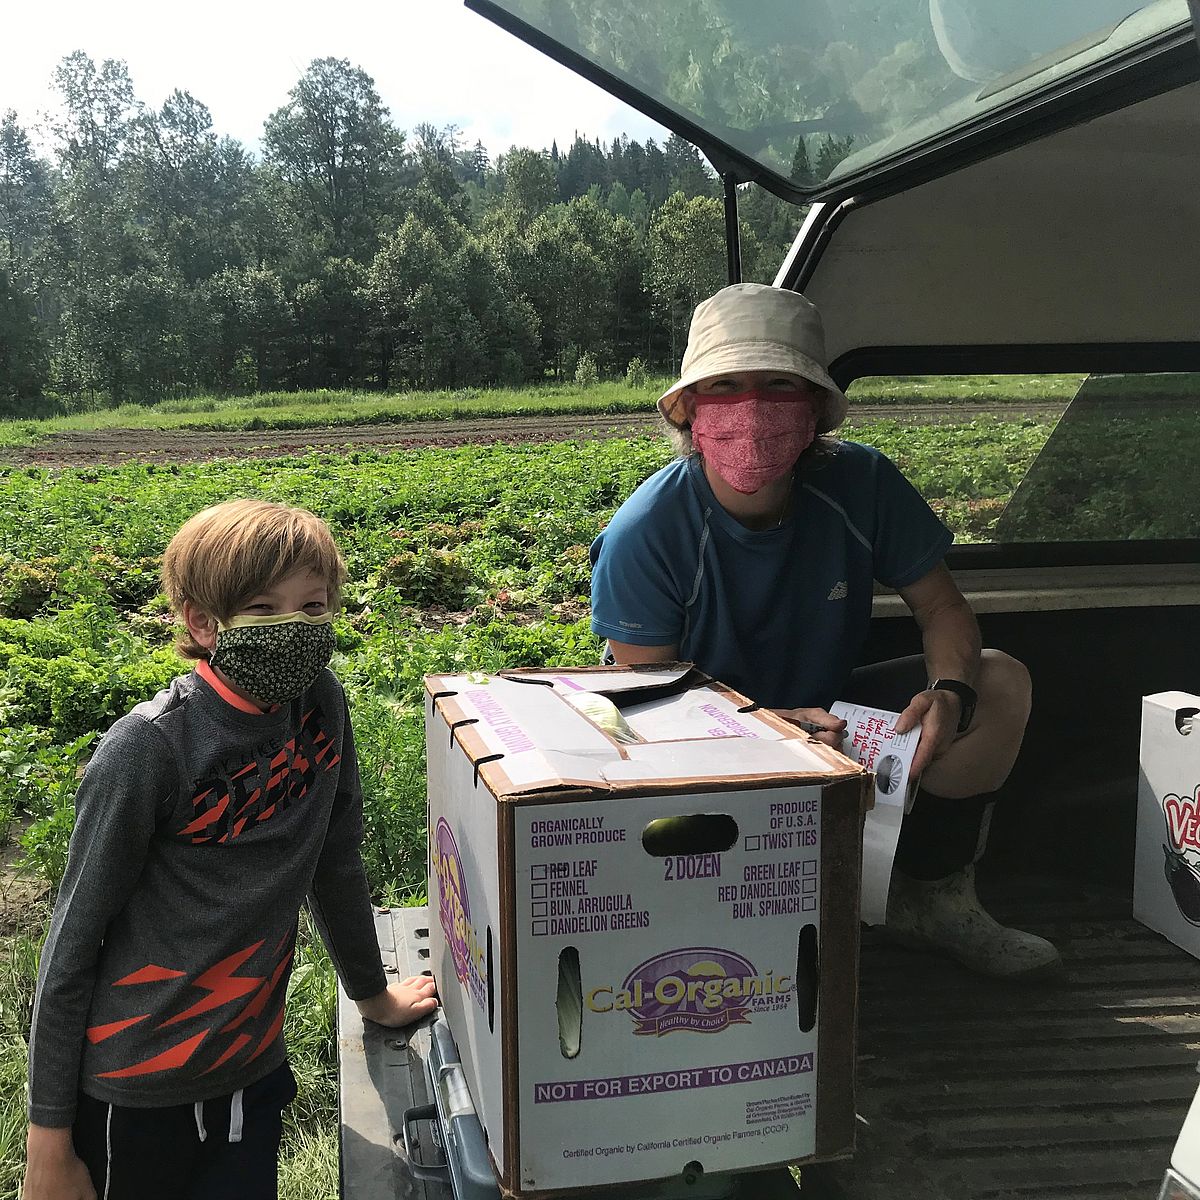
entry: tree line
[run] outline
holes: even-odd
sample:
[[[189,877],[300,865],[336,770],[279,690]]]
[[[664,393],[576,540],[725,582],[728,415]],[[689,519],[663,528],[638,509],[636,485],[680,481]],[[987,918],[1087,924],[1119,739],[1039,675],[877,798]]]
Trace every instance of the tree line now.
[[[125,63],[75,53],[62,60],[53,78],[60,101],[40,153],[12,110],[0,119],[0,412],[50,412],[208,392],[236,394],[270,389],[460,387],[571,376],[585,353],[604,372],[622,372],[633,359],[670,368],[681,352],[692,307],[725,281],[724,222],[719,183],[693,146],[682,139],[575,141],[565,151],[513,148],[493,161],[483,144],[465,145],[456,127],[396,129],[369,75],[345,59],[315,59],[264,126],[259,153],[216,131],[204,103],[177,90],[156,111],[138,101]],[[741,200],[744,277],[770,280],[798,226],[798,211],[755,187]]]

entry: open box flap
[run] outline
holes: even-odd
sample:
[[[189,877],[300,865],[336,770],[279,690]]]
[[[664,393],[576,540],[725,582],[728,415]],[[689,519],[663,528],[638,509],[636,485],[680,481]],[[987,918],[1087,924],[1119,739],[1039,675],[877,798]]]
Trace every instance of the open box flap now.
[[[489,774],[489,764],[481,765],[480,772],[498,796],[530,794],[537,791],[567,789],[593,789],[603,795],[612,790],[604,773],[612,757],[611,752],[602,758],[577,755],[551,750],[536,749],[506,756],[495,764],[503,770]]]
[[[688,696],[666,696],[623,708],[622,714],[629,727],[647,742],[677,741],[697,738],[716,739],[739,738],[751,740],[776,741],[790,740],[787,731],[767,722],[756,710],[746,711],[741,696],[705,687]]]
[[[535,749],[536,745],[553,746],[566,754],[611,757],[615,751],[613,741],[548,687],[529,686],[498,676],[441,676],[426,682],[438,684],[432,694],[450,695],[464,718],[473,722],[473,729],[491,754],[500,753],[515,755]],[[537,731],[536,744],[530,732]]]
[[[676,696],[688,690],[713,682],[710,677],[689,662],[679,662],[618,668],[603,667],[554,671],[532,671],[520,669],[504,672],[504,677],[519,682],[548,685],[561,694],[584,691],[607,696],[622,712],[630,705]]]
[[[510,799],[552,791],[593,792],[597,798],[648,782],[694,786],[697,779],[798,782],[862,775],[862,768],[768,712],[758,711],[737,693],[697,673],[695,685],[678,690],[692,669],[686,663],[662,672],[598,669],[528,672],[520,679],[479,674],[429,677],[426,682],[430,698],[495,797]],[[568,702],[576,683],[618,685],[630,678],[636,686],[617,690],[644,700],[623,710],[629,725],[644,742],[621,745]]]
[[[627,748],[627,760],[609,763],[604,769],[604,778],[612,783],[640,780],[657,780],[673,778],[758,778],[764,776],[827,776],[838,769],[806,743],[799,741],[765,741],[748,738],[723,738],[703,740],[649,743]],[[862,770],[849,763],[844,770],[848,777]]]

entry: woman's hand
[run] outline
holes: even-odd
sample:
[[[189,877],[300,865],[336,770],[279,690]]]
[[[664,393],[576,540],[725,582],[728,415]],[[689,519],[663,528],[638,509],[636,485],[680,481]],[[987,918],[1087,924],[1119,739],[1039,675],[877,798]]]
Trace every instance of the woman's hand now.
[[[836,749],[840,749],[846,727],[846,721],[835,717],[824,709],[818,708],[796,708],[794,709],[772,709],[774,713],[790,723],[797,725],[814,738]]]
[[[70,1128],[52,1128],[30,1124],[27,1137],[27,1166],[21,1195],[23,1200],[96,1200],[96,1194],[86,1167],[76,1154]]]
[[[925,690],[914,697],[900,715],[895,726],[897,733],[906,733],[919,725],[921,729],[920,741],[910,769],[910,778],[917,779],[928,765],[943,756],[956,739],[962,701],[956,694],[947,690]]]

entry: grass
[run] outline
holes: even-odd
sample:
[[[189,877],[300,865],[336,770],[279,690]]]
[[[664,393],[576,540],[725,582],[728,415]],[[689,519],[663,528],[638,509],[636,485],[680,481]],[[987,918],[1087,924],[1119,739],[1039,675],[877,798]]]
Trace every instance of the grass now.
[[[633,391],[622,382],[605,382],[586,389],[572,383],[550,384],[514,389],[477,389],[380,393],[344,391],[278,392],[245,397],[221,398],[209,396],[165,401],[155,406],[126,405],[64,416],[0,421],[0,447],[26,446],[49,434],[130,428],[166,431],[184,429],[225,431],[286,430],[356,424],[377,424],[492,417],[653,411],[656,398],[671,381],[650,381],[644,390]]]
[[[297,961],[289,987],[286,1035],[291,1066],[298,1085],[298,1096],[286,1113],[279,1174],[281,1200],[337,1200],[338,1186],[337,1086],[334,1023],[336,982],[332,964],[306,916],[298,946]],[[26,1116],[25,1104],[26,1042],[37,974],[40,937],[24,934],[0,939],[0,1200],[17,1200],[25,1156]]]
[[[620,381],[602,382],[587,389],[572,383],[534,385],[522,388],[472,389],[386,393],[339,391],[277,392],[230,398],[203,396],[165,401],[155,406],[126,405],[64,416],[0,421],[0,448],[27,446],[50,434],[118,429],[239,431],[300,429],[355,424],[381,424],[451,419],[599,413],[653,412],[656,398],[674,380],[663,377],[649,380],[644,389],[632,390]],[[1069,401],[1084,377],[1077,375],[994,375],[929,377],[863,378],[849,388],[851,403],[889,404],[1022,403]]]
[[[1087,376],[1078,374],[1004,375],[973,375],[863,377],[854,381],[846,392],[851,404],[924,404],[988,403],[1005,404],[1070,402]]]
[[[25,1106],[26,1048],[41,940],[44,934],[43,930],[35,936],[33,932],[0,937],[0,1200],[16,1200],[25,1161],[26,1113]]]
[[[298,1095],[286,1112],[279,1172],[280,1200],[337,1200],[338,1186],[337,1062],[335,1044],[336,979],[332,964],[306,912],[302,920],[295,964],[289,984],[285,1036],[291,1068],[298,1084]]]

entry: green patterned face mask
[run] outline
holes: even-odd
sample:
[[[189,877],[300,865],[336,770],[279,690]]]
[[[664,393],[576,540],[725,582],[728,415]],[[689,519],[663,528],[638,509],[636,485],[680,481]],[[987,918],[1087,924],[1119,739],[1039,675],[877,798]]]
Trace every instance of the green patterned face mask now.
[[[267,616],[236,616],[227,625],[219,623],[216,644],[209,662],[240,689],[261,700],[272,703],[285,703],[300,695],[313,683],[330,660],[335,647],[332,612],[313,617],[300,612]]]

